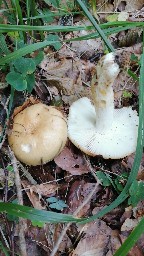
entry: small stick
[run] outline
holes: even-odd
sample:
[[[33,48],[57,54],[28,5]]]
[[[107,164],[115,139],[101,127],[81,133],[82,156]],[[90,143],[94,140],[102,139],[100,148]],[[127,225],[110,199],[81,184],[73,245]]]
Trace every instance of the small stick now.
[[[15,179],[15,183],[17,192],[18,201],[20,205],[23,205],[23,199],[21,186],[21,182],[18,168],[17,163],[17,161],[12,150],[9,148],[10,154],[11,159],[14,170]],[[27,256],[26,247],[25,234],[24,230],[25,230],[26,223],[24,219],[23,218],[19,218],[19,241],[20,255],[23,256]]]

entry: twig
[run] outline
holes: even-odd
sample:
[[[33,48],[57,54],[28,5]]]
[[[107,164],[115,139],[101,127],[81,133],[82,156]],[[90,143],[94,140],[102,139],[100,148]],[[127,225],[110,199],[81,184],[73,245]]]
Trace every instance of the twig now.
[[[0,232],[2,236],[4,241],[7,248],[10,249],[9,243],[8,242],[5,236],[1,227],[0,228]]]
[[[81,210],[90,200],[94,193],[97,189],[100,184],[101,184],[99,180],[98,181],[96,174],[95,177],[97,181],[97,182],[94,188],[89,194],[88,196],[83,202],[77,209],[74,213],[73,215],[76,217],[77,215]],[[56,242],[52,251],[50,255],[51,256],[55,256],[55,254],[56,254],[61,243],[67,231],[71,224],[72,223],[68,223],[63,230],[60,236]],[[90,170],[94,175],[94,171],[92,171],[92,168],[89,161],[87,160],[86,159],[87,164],[90,169]]]
[[[17,161],[15,157],[13,152],[12,152],[10,148],[9,147],[10,155],[14,171],[15,178],[15,182],[17,193],[18,201],[20,205],[23,205],[23,199],[21,186],[21,182],[18,168],[17,163]],[[19,218],[19,241],[20,255],[23,256],[27,256],[26,248],[25,235],[24,231],[25,229],[26,224],[24,219],[23,218]]]

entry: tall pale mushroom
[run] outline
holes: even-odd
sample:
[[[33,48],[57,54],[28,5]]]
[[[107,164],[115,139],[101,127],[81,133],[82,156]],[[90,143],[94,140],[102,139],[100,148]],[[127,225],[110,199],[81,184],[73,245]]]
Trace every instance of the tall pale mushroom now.
[[[114,99],[113,84],[119,72],[119,66],[115,60],[115,53],[109,53],[103,57],[98,63],[96,70],[96,76],[92,80],[91,89],[94,105],[93,105],[89,99],[85,97],[78,100],[71,105],[69,113],[68,122],[68,136],[75,146],[79,148],[84,152],[89,155],[93,156],[100,155],[107,160],[108,158],[115,159],[122,158],[134,152],[136,148],[138,128],[138,120],[139,120],[137,112],[133,111],[131,107],[124,107],[120,109],[114,109]]]

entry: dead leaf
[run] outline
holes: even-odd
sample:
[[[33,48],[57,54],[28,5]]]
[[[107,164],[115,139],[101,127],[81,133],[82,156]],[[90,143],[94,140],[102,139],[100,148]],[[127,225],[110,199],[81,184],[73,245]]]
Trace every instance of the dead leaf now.
[[[61,254],[63,253],[72,246],[72,243],[70,239],[66,233],[62,240],[62,242],[61,242],[58,250],[60,254],[61,252]],[[64,225],[60,224],[56,226],[55,227],[53,235],[53,242],[55,245],[58,239],[61,235],[63,228],[63,226]]]
[[[104,256],[102,255],[108,256],[112,256],[117,248],[120,246],[120,242],[116,233],[113,233],[112,229],[106,225],[104,221],[99,220],[95,220],[97,221],[79,227],[79,231],[83,233],[83,236],[78,244],[76,248],[72,253],[71,256]]]
[[[69,208],[64,211],[69,214],[73,214],[76,210],[83,202],[88,196],[94,188],[95,187],[95,183],[87,183],[83,180],[79,181],[78,180],[74,182],[73,183],[70,189],[68,196],[67,203],[69,206]],[[97,197],[96,196],[97,193],[100,189],[100,185],[95,191],[90,201],[85,204],[84,206],[79,212],[77,216],[77,217],[81,217],[87,215],[88,211],[90,208],[91,200],[92,200]]]
[[[62,152],[61,152],[59,156],[57,156],[54,160],[57,165],[64,170],[65,170],[73,175],[81,175],[89,172],[89,170],[83,157],[81,153],[79,152],[78,151],[75,155],[71,148],[70,150],[68,147],[65,147]]]
[[[22,182],[23,187],[24,187],[28,197],[32,204],[34,208],[39,209],[45,209],[46,207],[42,205],[41,201],[40,200],[42,196],[44,196],[46,197],[55,195],[55,191],[58,189],[58,185],[56,184],[46,184],[34,185],[30,185],[28,181],[24,180]]]
[[[130,231],[137,226],[138,222],[139,222],[138,219],[133,219],[127,218],[121,227],[121,231]]]

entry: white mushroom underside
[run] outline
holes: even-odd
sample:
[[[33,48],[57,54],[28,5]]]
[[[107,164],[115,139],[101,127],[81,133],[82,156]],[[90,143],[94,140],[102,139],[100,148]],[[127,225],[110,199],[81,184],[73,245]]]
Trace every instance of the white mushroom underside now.
[[[70,110],[68,121],[68,135],[70,140],[79,148],[86,153],[90,155],[102,155],[106,159],[110,158],[115,159],[122,158],[134,152],[136,148],[138,128],[138,116],[136,111],[133,111],[131,107],[125,107],[121,109],[114,109],[114,120],[111,126],[107,128],[106,132],[100,132],[96,131],[95,125],[96,121],[96,115],[94,106],[91,103],[89,99],[84,97],[73,103]]]

